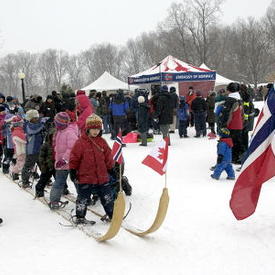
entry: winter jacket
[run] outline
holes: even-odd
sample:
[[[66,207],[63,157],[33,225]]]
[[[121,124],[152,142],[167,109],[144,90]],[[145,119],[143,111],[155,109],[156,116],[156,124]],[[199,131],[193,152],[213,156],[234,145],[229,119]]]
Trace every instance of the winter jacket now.
[[[177,111],[177,116],[179,120],[180,121],[184,121],[188,120],[189,116],[189,107],[187,103],[183,102],[181,102]]]
[[[109,106],[109,109],[113,117],[114,116],[126,116],[128,111],[129,111],[129,105],[127,101],[123,101],[125,102],[119,103],[111,102]]]
[[[200,96],[197,96],[192,102],[191,106],[191,110],[195,113],[196,112],[206,112],[207,110],[207,104],[204,98]]]
[[[91,104],[89,98],[85,95],[79,95],[76,97],[77,103],[78,101],[77,109],[79,113],[77,123],[79,129],[83,134],[85,131],[85,125],[87,117],[88,117],[94,112]]]
[[[231,163],[232,159],[232,152],[233,142],[231,138],[222,138],[218,141],[217,148],[217,154],[223,156],[223,161],[230,163]]]
[[[172,105],[170,93],[166,92],[161,92],[160,94],[159,92],[158,100],[157,100],[155,113],[153,115],[154,118],[158,118],[159,120],[159,124],[162,125],[172,124],[173,122],[173,107]]]
[[[39,162],[41,173],[47,173],[45,172],[50,171],[54,170],[54,153],[52,139],[53,139],[54,131],[51,129],[47,136],[45,141],[42,146],[39,155]]]
[[[113,168],[114,162],[111,154],[111,150],[107,143],[103,138],[98,136],[94,138],[91,138],[84,134],[77,140],[71,152],[69,165],[70,169],[77,169],[77,179],[80,184],[103,184],[109,182],[109,177],[108,170]]]
[[[242,130],[243,128],[243,115],[242,104],[241,104],[239,92],[233,92],[235,93],[230,93],[226,99],[223,105],[223,108],[219,116],[219,124],[221,128],[225,128],[237,130]]]
[[[206,100],[207,106],[207,122],[210,123],[215,123],[216,119],[215,118],[215,114],[214,109],[215,111],[215,94],[212,94],[208,96]]]
[[[243,126],[243,130],[247,132],[250,131],[252,131],[254,127],[254,114],[255,116],[254,110],[254,106],[253,102],[249,100],[250,101],[243,101],[243,112],[244,117]]]
[[[55,169],[58,170],[68,170],[69,168],[70,153],[75,143],[78,138],[78,128],[76,124],[74,123],[70,123],[68,127],[62,130],[57,130],[54,136],[54,140],[55,164]],[[56,167],[57,162],[63,160],[67,163],[64,166],[60,167]]]
[[[5,114],[3,114],[1,115],[0,113],[0,145],[3,144],[4,139],[3,128],[5,123],[4,118],[5,120]]]
[[[14,144],[14,147],[16,156],[23,155],[21,154],[26,154],[26,145],[27,141],[26,140],[26,136],[24,131],[22,127],[15,127],[11,129],[12,136],[12,140]]]
[[[44,124],[40,122],[36,123],[26,122],[25,127],[25,131],[27,139],[26,153],[27,155],[38,154],[42,145],[43,141],[43,136]]]
[[[149,114],[149,108],[148,104],[144,102],[145,103],[140,103],[138,109],[138,130],[140,133],[144,133],[148,131],[149,125],[148,126]]]

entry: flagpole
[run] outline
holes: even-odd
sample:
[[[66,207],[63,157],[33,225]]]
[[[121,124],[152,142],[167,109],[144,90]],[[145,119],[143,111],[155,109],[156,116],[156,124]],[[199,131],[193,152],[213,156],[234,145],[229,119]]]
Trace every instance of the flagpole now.
[[[119,190],[121,193],[122,189],[122,164],[119,164],[119,169],[120,167],[119,172]]]

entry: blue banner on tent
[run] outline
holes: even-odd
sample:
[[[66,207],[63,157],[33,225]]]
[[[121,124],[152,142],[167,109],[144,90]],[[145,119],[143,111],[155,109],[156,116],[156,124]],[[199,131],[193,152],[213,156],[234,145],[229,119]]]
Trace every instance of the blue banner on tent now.
[[[144,84],[148,83],[165,82],[174,82],[195,81],[215,81],[216,79],[216,72],[186,72],[182,73],[168,73],[154,74],[145,76],[145,75],[137,77],[128,77],[128,84]]]

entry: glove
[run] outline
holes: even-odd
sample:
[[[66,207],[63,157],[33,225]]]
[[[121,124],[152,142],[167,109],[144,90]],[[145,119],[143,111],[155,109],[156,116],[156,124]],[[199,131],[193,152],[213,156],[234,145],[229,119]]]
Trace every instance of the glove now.
[[[67,161],[63,159],[61,160],[60,160],[56,163],[55,167],[56,165],[56,168],[60,168],[66,165],[67,163]]]
[[[41,123],[46,123],[49,119],[49,117],[42,117],[41,119]]]
[[[71,181],[75,183],[77,182],[77,170],[75,169],[70,169],[69,173]]]
[[[223,160],[224,156],[219,154],[217,160],[217,164],[220,164]]]

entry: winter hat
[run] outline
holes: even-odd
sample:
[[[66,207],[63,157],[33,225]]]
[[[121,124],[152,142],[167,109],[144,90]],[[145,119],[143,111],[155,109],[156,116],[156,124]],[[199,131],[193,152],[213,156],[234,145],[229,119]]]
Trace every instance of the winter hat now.
[[[53,96],[52,95],[48,95],[46,99],[46,100],[50,99],[53,100]]]
[[[1,92],[0,94],[0,98],[2,98],[5,102],[5,97]]]
[[[139,96],[138,99],[138,103],[144,103],[145,102],[145,98],[143,96]]]
[[[19,115],[14,115],[16,116],[13,116],[11,120],[11,124],[13,127],[17,127],[22,126],[24,121],[23,120]]]
[[[86,127],[84,128],[89,129],[102,129],[102,119],[98,116],[95,114],[93,114],[89,116],[86,120]]]
[[[75,94],[79,95],[83,95],[84,94],[85,96],[85,91],[83,90],[77,90],[77,93]]]
[[[230,131],[226,128],[221,128],[219,131],[219,136],[222,138],[228,138],[230,135]]]
[[[11,96],[7,96],[6,99],[7,102],[11,102],[13,99],[13,97]]]
[[[235,82],[231,82],[231,84],[230,82],[226,88],[226,90],[230,92],[231,93],[232,93],[236,92],[240,90],[240,86],[239,84]]]
[[[67,128],[68,124],[69,126],[70,120],[70,116],[65,112],[60,112],[55,115],[54,120],[55,125],[58,130],[62,130],[66,128]]]
[[[5,106],[4,105],[0,105],[0,112],[2,112],[6,110]]]
[[[170,93],[175,93],[176,92],[176,88],[172,86],[171,88],[170,86]]]
[[[161,92],[168,92],[168,87],[169,86],[165,85],[161,87]]]
[[[180,96],[179,99],[180,101],[185,102],[185,96]]]
[[[27,121],[30,121],[34,118],[39,118],[39,114],[37,110],[33,109],[30,110],[26,112],[26,117],[25,117]]]

